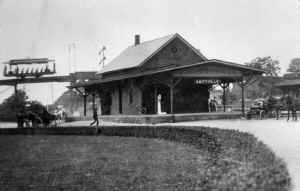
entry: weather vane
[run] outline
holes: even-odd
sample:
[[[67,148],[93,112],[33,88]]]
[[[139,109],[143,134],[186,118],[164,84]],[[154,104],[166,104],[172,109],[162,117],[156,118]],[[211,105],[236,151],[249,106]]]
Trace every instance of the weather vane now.
[[[104,67],[105,59],[106,59],[105,54],[106,47],[104,45],[101,50],[100,50],[98,54],[102,57],[101,58],[99,62],[99,65],[103,65],[101,66]]]

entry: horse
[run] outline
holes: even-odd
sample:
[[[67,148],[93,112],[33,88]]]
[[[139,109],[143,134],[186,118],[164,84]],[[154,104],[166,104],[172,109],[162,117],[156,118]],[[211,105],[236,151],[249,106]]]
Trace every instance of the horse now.
[[[24,111],[17,114],[17,120],[18,126],[19,128],[23,128],[25,122],[25,127],[31,127],[35,128],[40,127],[48,127],[51,123],[53,121],[56,119],[55,115],[51,114],[44,110],[42,113],[38,113],[31,111]]]
[[[286,108],[288,112],[287,115],[288,115],[287,117],[287,121],[289,121],[290,115],[291,113],[292,120],[297,121],[297,105],[299,105],[298,101],[292,97],[288,95],[285,98]]]

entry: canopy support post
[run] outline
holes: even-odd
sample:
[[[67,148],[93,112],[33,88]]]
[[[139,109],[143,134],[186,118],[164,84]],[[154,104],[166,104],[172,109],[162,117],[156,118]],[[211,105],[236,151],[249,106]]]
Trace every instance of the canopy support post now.
[[[220,86],[223,90],[222,103],[223,101],[223,112],[226,112],[226,90],[229,86],[229,82],[222,82],[218,84],[220,85]]]
[[[241,108],[242,110],[242,114],[245,118],[246,113],[245,108],[245,89],[246,87],[251,85],[256,82],[259,78],[255,77],[255,75],[251,74],[249,75],[243,75],[241,81],[238,82],[238,84],[241,88],[242,98]]]

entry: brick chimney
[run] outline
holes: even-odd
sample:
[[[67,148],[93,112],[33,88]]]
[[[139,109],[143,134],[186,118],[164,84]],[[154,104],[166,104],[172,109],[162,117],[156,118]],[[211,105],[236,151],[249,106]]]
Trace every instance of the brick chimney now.
[[[134,37],[135,40],[134,43],[135,46],[140,44],[140,35],[136,34]]]

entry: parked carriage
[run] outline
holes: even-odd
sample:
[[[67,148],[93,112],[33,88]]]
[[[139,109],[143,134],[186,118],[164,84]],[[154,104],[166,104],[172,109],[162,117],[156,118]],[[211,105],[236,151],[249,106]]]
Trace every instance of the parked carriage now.
[[[280,117],[281,113],[281,111],[285,109],[285,103],[283,98],[274,97],[270,97],[267,99],[258,99],[254,100],[249,110],[246,115],[247,118],[250,119],[255,116],[260,119],[267,118],[274,118],[278,119]]]
[[[250,109],[246,114],[247,119],[250,119],[254,117],[255,116],[259,118],[260,119],[262,119],[266,112],[266,104],[264,100],[262,99],[256,99],[258,100],[254,100],[254,101],[251,105]]]
[[[27,104],[24,110],[23,110],[17,114],[17,119],[18,127],[23,128],[25,123],[25,127],[32,127],[34,128],[44,126],[42,127],[46,127],[56,120],[56,116],[55,115],[48,112],[46,108],[42,105],[36,102],[32,102],[28,104]]]

